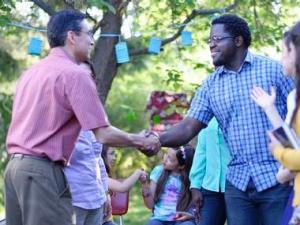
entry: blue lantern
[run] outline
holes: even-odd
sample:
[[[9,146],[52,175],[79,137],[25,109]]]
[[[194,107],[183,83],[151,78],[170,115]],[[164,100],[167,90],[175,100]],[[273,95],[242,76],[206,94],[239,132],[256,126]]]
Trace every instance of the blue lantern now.
[[[31,38],[28,48],[28,54],[33,55],[37,55],[37,56],[41,55],[42,46],[43,42],[40,38],[34,37],[32,38]]]
[[[129,57],[127,43],[125,42],[120,42],[116,45],[115,46],[115,50],[118,64],[119,63],[124,63],[129,62]]]
[[[149,46],[148,48],[148,52],[150,53],[159,54],[160,52],[162,42],[161,39],[154,37],[153,36],[150,40]]]
[[[187,46],[192,45],[192,32],[188,31],[182,31],[181,34],[181,45],[183,46]]]

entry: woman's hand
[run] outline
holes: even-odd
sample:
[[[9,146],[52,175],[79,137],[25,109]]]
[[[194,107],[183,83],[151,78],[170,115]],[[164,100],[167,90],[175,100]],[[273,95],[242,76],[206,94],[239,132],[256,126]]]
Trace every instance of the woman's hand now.
[[[281,165],[276,175],[276,178],[279,183],[283,184],[291,181],[295,178],[295,174],[288,169],[282,166]]]
[[[269,131],[267,133],[269,137],[270,141],[269,144],[269,148],[272,154],[273,154],[274,149],[281,146],[282,147],[281,143],[277,140],[275,136]]]
[[[260,87],[254,87],[251,92],[251,97],[256,103],[258,105],[265,111],[269,109],[270,108],[274,107],[276,96],[276,92],[274,87],[271,87],[271,93],[270,95],[266,92]]]

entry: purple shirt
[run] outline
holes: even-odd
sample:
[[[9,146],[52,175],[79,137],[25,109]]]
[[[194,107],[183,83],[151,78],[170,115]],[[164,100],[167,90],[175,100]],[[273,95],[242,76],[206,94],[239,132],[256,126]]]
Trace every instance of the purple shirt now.
[[[86,209],[93,209],[100,208],[106,201],[106,193],[108,190],[108,178],[103,160],[101,157],[102,146],[96,139],[92,131],[81,131],[76,143],[74,151],[71,157],[69,165],[65,169],[65,173],[70,186],[71,191],[72,195],[72,202],[73,206],[75,206]]]

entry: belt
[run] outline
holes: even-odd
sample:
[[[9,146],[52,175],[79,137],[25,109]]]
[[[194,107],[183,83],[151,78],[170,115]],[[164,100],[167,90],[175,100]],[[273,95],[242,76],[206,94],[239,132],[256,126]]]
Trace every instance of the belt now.
[[[13,153],[15,154],[11,154],[10,158],[11,160],[15,158],[24,159],[22,158],[29,159],[38,160],[47,162],[56,164],[62,166],[64,166],[64,162],[62,161],[54,161],[50,159],[47,157],[31,155],[29,155],[18,153]]]

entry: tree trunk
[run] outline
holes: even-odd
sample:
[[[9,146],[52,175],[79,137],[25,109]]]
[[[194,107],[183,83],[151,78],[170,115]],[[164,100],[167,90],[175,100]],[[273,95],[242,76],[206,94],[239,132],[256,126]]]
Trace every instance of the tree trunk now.
[[[116,61],[115,54],[115,50],[114,46],[119,41],[118,37],[100,37],[96,42],[95,50],[93,60],[94,65],[97,79],[97,86],[98,94],[104,105],[106,100],[112,84],[113,80],[117,73],[118,65]],[[122,19],[122,15],[118,14],[119,13],[115,14],[110,11],[105,13],[101,22],[101,34],[120,34],[121,32]],[[109,3],[116,8],[117,10],[122,3],[122,0],[110,0]]]

